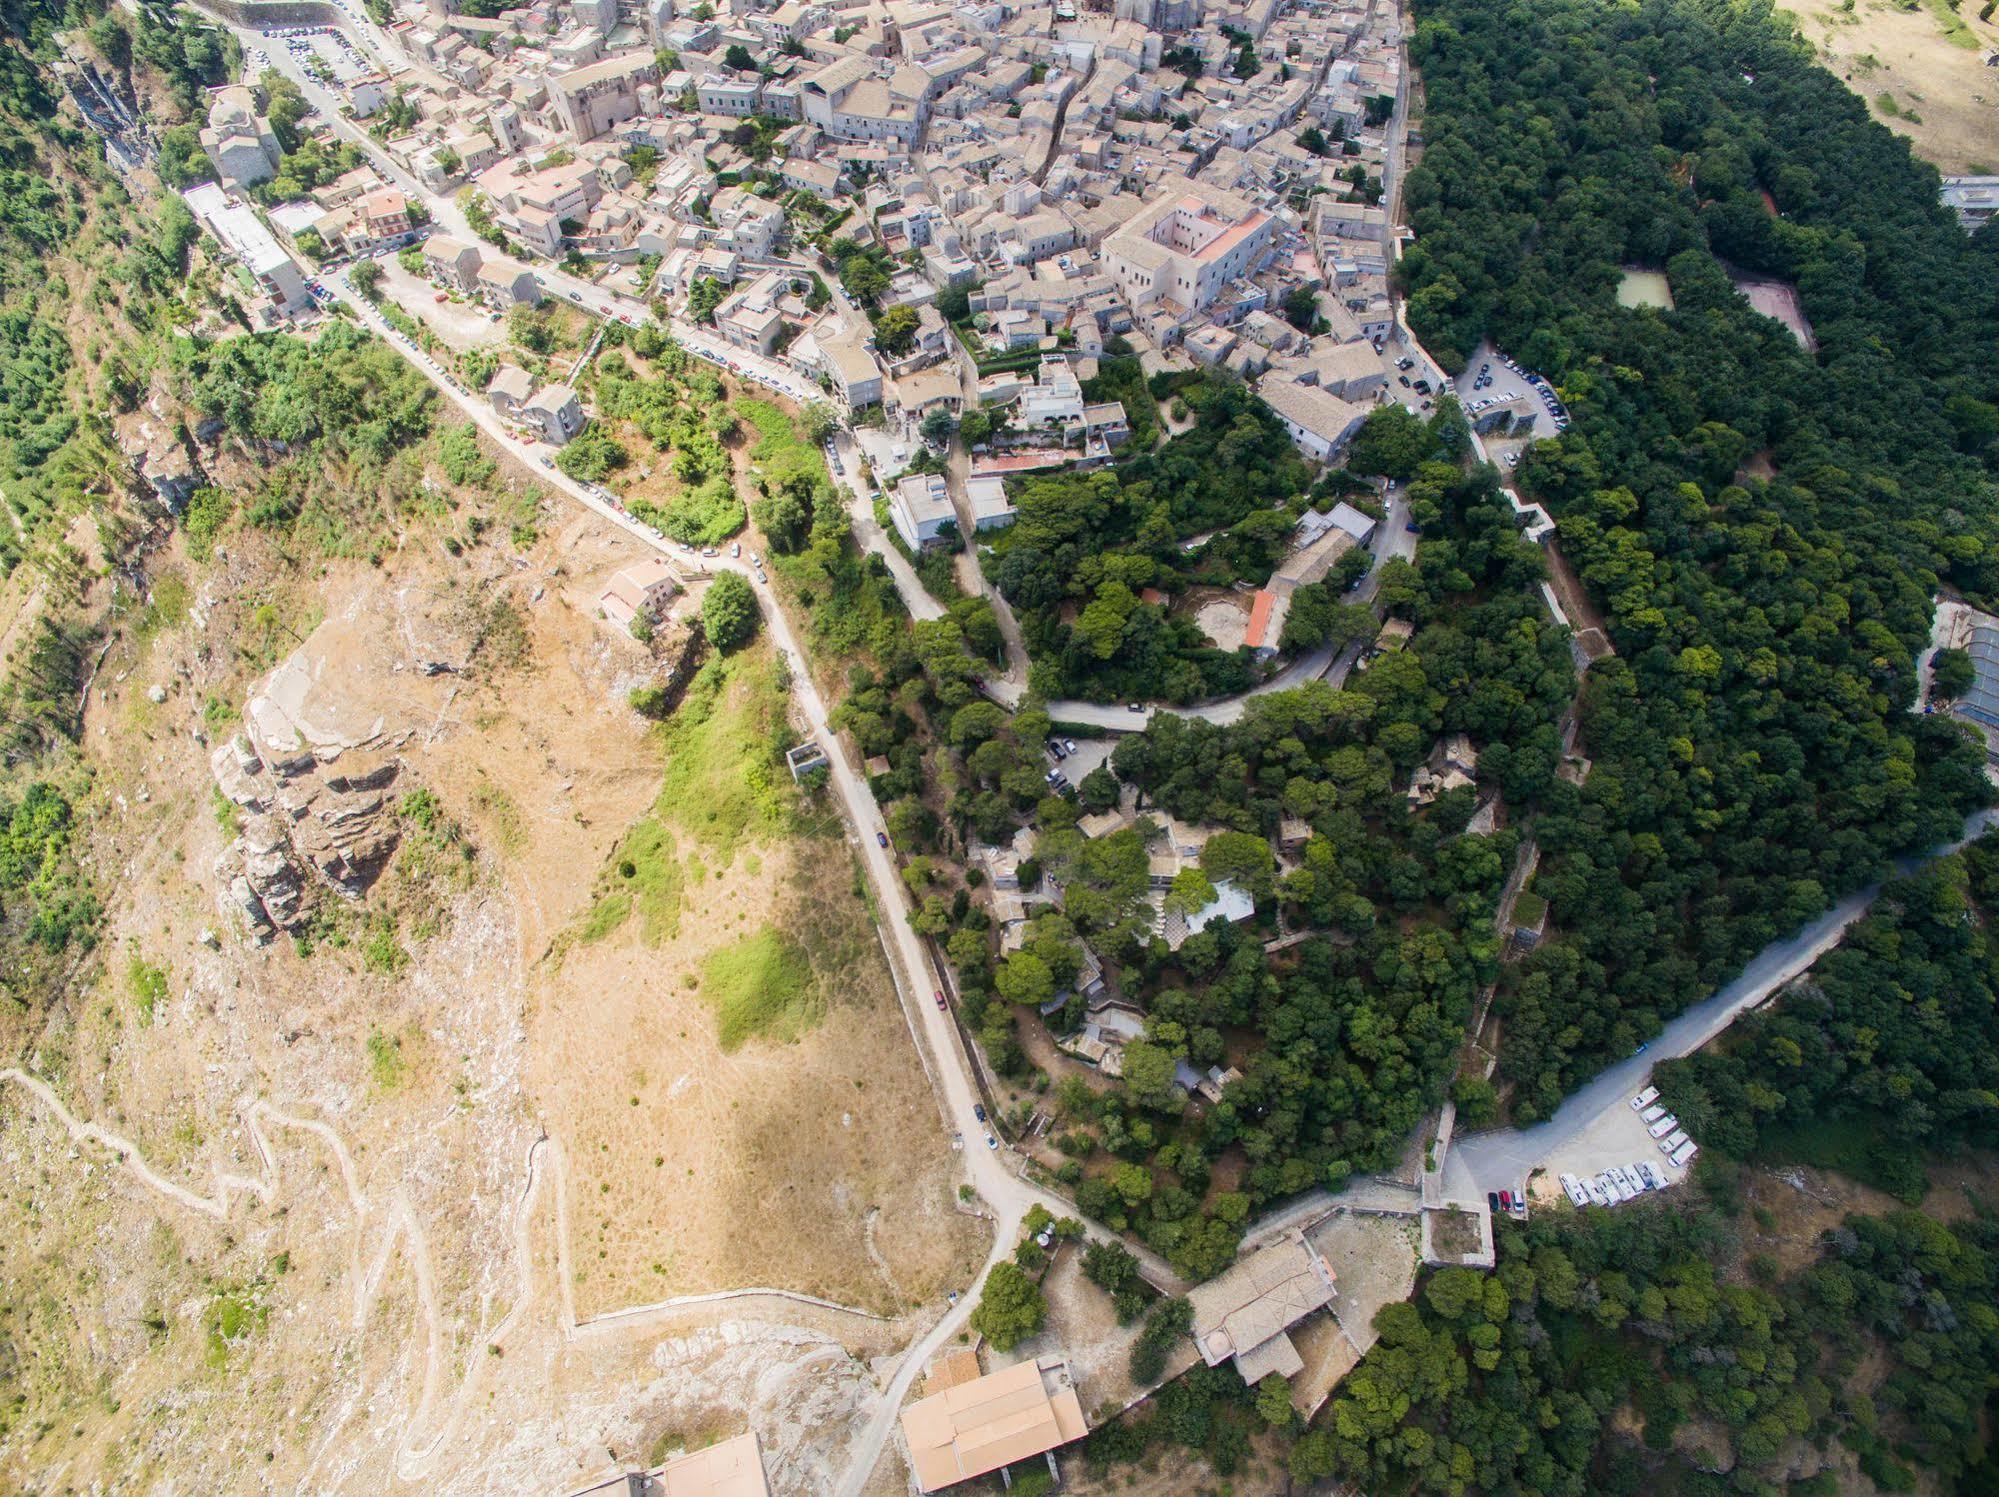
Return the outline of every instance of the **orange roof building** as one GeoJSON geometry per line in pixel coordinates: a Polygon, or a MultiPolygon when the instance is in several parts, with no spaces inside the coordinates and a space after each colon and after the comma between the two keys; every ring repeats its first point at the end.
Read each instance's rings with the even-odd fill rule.
{"type": "Polygon", "coordinates": [[[750,1431],[672,1460],[654,1470],[624,1472],[571,1493],[571,1497],[770,1497],[756,1432],[750,1431]]]}
{"type": "MultiPolygon", "coordinates": [[[[1088,1430],[1065,1362],[1049,1358],[1049,1365],[1026,1361],[984,1376],[955,1382],[909,1406],[902,1414],[902,1423],[918,1488],[928,1493],[1044,1453],[1083,1436],[1088,1430]]],[[[962,1364],[946,1368],[946,1378],[963,1376],[962,1364]]]]}
{"type": "Polygon", "coordinates": [[[1269,639],[1276,595],[1268,588],[1257,591],[1253,598],[1251,611],[1244,641],[1245,645],[1252,650],[1260,650],[1274,647],[1274,643],[1269,639]]]}
{"type": "Polygon", "coordinates": [[[768,1497],[769,1490],[754,1430],[667,1463],[652,1476],[650,1492],[662,1497],[768,1497]]]}

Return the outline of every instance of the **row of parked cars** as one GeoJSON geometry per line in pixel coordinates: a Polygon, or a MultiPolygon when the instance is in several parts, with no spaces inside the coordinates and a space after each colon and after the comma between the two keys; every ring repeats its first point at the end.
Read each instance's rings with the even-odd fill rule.
{"type": "Polygon", "coordinates": [[[1559,1176],[1561,1185],[1573,1203],[1580,1207],[1593,1204],[1602,1207],[1614,1206],[1652,1191],[1665,1189],[1668,1182],[1661,1171],[1649,1161],[1638,1161],[1632,1164],[1613,1166],[1586,1180],[1570,1174],[1559,1176]]]}
{"type": "Polygon", "coordinates": [[[1658,1148],[1672,1166],[1684,1168],[1697,1155],[1698,1149],[1680,1126],[1676,1117],[1657,1101],[1658,1089],[1648,1086],[1631,1099],[1630,1107],[1639,1112],[1658,1148]]]}
{"type": "MultiPolygon", "coordinates": [[[[780,394],[790,394],[780,382],[719,353],[696,344],[686,343],[684,347],[694,354],[743,377],[755,381],[780,394]]],[[[828,451],[831,456],[831,443],[827,443],[828,451]]]]}

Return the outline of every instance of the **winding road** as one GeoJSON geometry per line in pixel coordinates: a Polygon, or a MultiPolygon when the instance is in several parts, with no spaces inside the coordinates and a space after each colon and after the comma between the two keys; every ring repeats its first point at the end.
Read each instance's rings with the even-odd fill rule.
{"type": "MultiPolygon", "coordinates": [[[[901,1357],[847,1458],[836,1493],[853,1497],[868,1485],[911,1386],[936,1352],[965,1328],[987,1270],[1012,1252],[1025,1213],[1035,1204],[1069,1215],[1069,1203],[1021,1178],[1012,1152],[984,1146],[985,1128],[975,1119],[974,1065],[952,1016],[932,1001],[931,990],[944,987],[909,921],[910,899],[889,849],[879,809],[830,719],[789,620],[769,584],[743,563],[721,556],[705,565],[740,572],[753,587],[773,643],[790,665],[792,691],[808,729],[829,754],[829,788],[853,830],[852,842],[879,906],[879,922],[901,1003],[936,1086],[947,1132],[963,1133],[970,1184],[993,1215],[993,1251],[977,1279],[901,1357]]],[[[1445,1155],[1443,1192],[1448,1199],[1479,1201],[1487,1190],[1515,1186],[1542,1158],[1639,1088],[1657,1060],[1689,1053],[1815,962],[1867,908],[1877,889],[1852,894],[1806,928],[1768,947],[1731,983],[1681,1015],[1642,1053],[1610,1067],[1574,1094],[1545,1124],[1463,1138],[1445,1155]]],[[[324,277],[334,294],[502,448],[524,456],[541,482],[676,563],[685,555],[594,490],[550,466],[554,449],[522,442],[479,395],[459,388],[439,365],[401,336],[355,291],[343,270],[324,277]]],[[[1304,656],[1240,697],[1181,708],[1145,708],[1079,701],[1048,703],[1056,721],[1113,733],[1136,731],[1162,709],[1220,724],[1238,721],[1254,698],[1319,679],[1343,682],[1358,652],[1327,647],[1304,656]]],[[[294,77],[313,104],[450,233],[473,237],[456,202],[427,192],[339,112],[338,101],[252,30],[230,27],[246,44],[270,52],[273,64],[294,77]]],[[[882,557],[913,617],[936,618],[945,611],[877,524],[850,436],[836,438],[856,541],[869,553],[882,557]]],[[[819,388],[782,364],[726,346],[705,330],[672,318],[666,326],[682,343],[797,401],[819,400],[819,388]]],[[[538,272],[550,293],[602,316],[635,322],[659,313],[643,302],[543,266],[538,272]]],[[[1404,499],[1394,494],[1370,544],[1376,564],[1355,595],[1371,602],[1384,561],[1415,554],[1404,499]]],[[[1339,1206],[1343,1194],[1318,1191],[1293,1199],[1253,1224],[1251,1243],[1315,1220],[1339,1206]]],[[[1009,708],[1024,698],[1025,663],[1016,660],[986,690],[1009,708]]],[[[1150,1273],[1171,1283],[1171,1270],[1152,1254],[1136,1248],[1150,1273]]],[[[1994,822],[1991,812],[1967,824],[1968,837],[1994,822]]],[[[427,1377],[422,1415],[437,1396],[427,1377]]],[[[257,1182],[237,1181],[233,1187],[257,1191],[257,1182]]],[[[212,1212],[215,1203],[183,1202],[212,1212]]]]}
{"type": "MultiPolygon", "coordinates": [[[[1038,1203],[1057,1216],[1073,1214],[1071,1203],[1019,1176],[1013,1151],[984,1146],[986,1127],[975,1118],[974,1068],[952,1016],[934,1003],[931,990],[944,987],[910,922],[911,899],[890,851],[881,844],[887,833],[878,806],[830,718],[788,618],[770,585],[747,563],[724,556],[702,560],[707,569],[736,571],[750,581],[772,640],[789,664],[792,692],[810,733],[829,755],[829,786],[855,833],[851,840],[870,881],[904,1014],[927,1053],[947,1132],[962,1132],[966,1142],[963,1156],[971,1184],[992,1214],[995,1236],[992,1252],[977,1279],[899,1362],[837,1489],[842,1494],[859,1493],[878,1461],[909,1388],[938,1349],[964,1329],[990,1266],[1012,1255],[1026,1211],[1038,1203]]],[[[543,462],[555,449],[520,440],[482,399],[458,387],[438,364],[401,336],[339,271],[323,280],[336,297],[502,448],[525,455],[540,481],[677,564],[685,564],[685,554],[594,491],[543,462]]],[[[1139,1244],[1126,1243],[1155,1281],[1178,1287],[1181,1282],[1165,1262],[1139,1244]]],[[[1115,1235],[1091,1225],[1089,1235],[1111,1241],[1115,1235]]]]}

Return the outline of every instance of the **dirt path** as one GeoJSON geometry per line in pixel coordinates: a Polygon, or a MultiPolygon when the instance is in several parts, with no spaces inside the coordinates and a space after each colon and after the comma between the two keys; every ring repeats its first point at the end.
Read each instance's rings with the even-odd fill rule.
{"type": "MultiPolygon", "coordinates": [[[[211,1194],[201,1194],[158,1173],[129,1137],[75,1116],[45,1081],[15,1067],[0,1069],[0,1081],[12,1082],[37,1100],[76,1142],[93,1144],[111,1153],[145,1188],[180,1207],[220,1222],[247,1196],[269,1209],[285,1207],[284,1177],[268,1126],[310,1133],[334,1155],[354,1218],[349,1255],[353,1330],[360,1331],[383,1294],[399,1249],[409,1265],[422,1317],[424,1346],[421,1391],[395,1451],[396,1475],[406,1481],[427,1480],[451,1444],[493,1358],[488,1348],[504,1348],[544,1298],[533,1266],[532,1229],[544,1189],[553,1178],[559,1279],[557,1330],[565,1345],[610,1335],[650,1332],[677,1321],[689,1307],[726,1302],[793,1303],[877,1323],[886,1317],[814,1296],[782,1289],[746,1288],[677,1297],[578,1321],[574,1313],[565,1158],[558,1143],[544,1135],[528,1149],[523,1189],[512,1216],[515,1293],[512,1305],[492,1328],[473,1338],[457,1388],[444,1400],[445,1332],[430,1241],[404,1190],[397,1186],[385,1204],[373,1203],[362,1190],[350,1151],[338,1133],[324,1122],[291,1116],[261,1099],[246,1101],[240,1110],[262,1165],[258,1176],[217,1171],[211,1194]],[[381,1220],[372,1253],[363,1264],[363,1243],[374,1220],[381,1220]]],[[[345,1416],[334,1421],[307,1468],[305,1481],[332,1450],[345,1416]]]]}
{"type": "Polygon", "coordinates": [[[1613,653],[1602,616],[1552,537],[1544,549],[1550,584],[1574,628],[1575,637],[1593,662],[1613,653]]]}

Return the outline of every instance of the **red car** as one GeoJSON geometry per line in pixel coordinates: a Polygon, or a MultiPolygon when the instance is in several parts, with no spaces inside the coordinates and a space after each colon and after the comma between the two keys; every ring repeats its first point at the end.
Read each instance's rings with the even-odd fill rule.
{"type": "Polygon", "coordinates": [[[1499,1192],[1499,1199],[1502,1209],[1510,1211],[1512,1208],[1512,1197],[1510,1191],[1503,1190],[1499,1192]]]}
{"type": "Polygon", "coordinates": [[[947,1011],[947,1003],[944,993],[940,990],[936,990],[934,994],[936,1004],[940,1011],[947,1011]]]}

